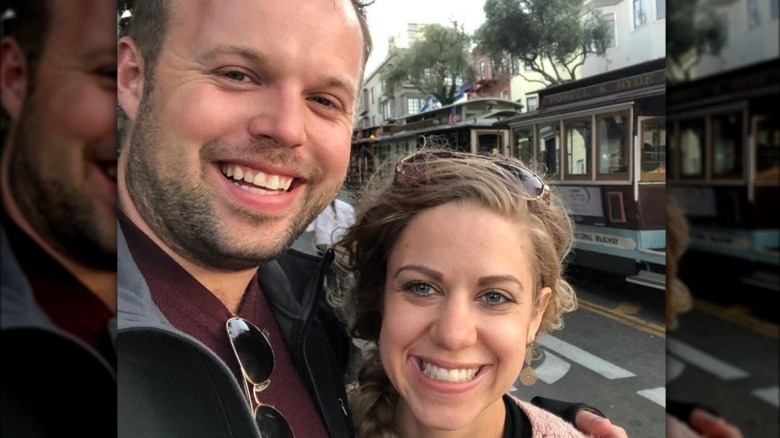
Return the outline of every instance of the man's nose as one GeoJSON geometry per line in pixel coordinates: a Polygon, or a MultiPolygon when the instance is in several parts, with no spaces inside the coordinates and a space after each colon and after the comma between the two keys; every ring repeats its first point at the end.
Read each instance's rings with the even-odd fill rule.
{"type": "Polygon", "coordinates": [[[303,145],[306,140],[306,120],[308,112],[308,103],[300,92],[290,86],[280,85],[268,88],[262,97],[262,101],[258,104],[256,113],[249,123],[249,131],[254,138],[272,140],[272,144],[282,147],[295,147],[303,145]]]}

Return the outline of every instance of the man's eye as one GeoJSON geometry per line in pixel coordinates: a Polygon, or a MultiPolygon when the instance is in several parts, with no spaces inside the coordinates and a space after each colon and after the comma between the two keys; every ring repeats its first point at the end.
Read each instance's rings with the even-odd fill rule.
{"type": "Polygon", "coordinates": [[[228,79],[233,80],[231,81],[241,82],[245,81],[248,77],[248,75],[242,72],[233,70],[232,71],[228,71],[222,72],[222,76],[226,77],[228,79]]]}
{"type": "Polygon", "coordinates": [[[318,96],[314,96],[316,97],[311,97],[310,100],[315,102],[323,106],[325,106],[334,109],[339,109],[340,107],[332,100],[324,97],[318,96]]]}

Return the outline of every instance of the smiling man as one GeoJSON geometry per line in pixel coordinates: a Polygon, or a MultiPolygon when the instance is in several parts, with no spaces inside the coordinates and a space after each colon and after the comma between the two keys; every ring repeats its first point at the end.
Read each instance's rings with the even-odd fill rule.
{"type": "Polygon", "coordinates": [[[120,431],[122,436],[256,436],[258,431],[276,436],[350,436],[352,427],[347,413],[343,371],[350,340],[322,299],[319,260],[310,257],[280,256],[335,196],[347,171],[353,114],[370,45],[362,8],[355,0],[312,0],[293,6],[282,0],[137,1],[128,35],[118,41],[118,101],[130,121],[119,159],[120,251],[119,391],[120,431]],[[271,360],[243,350],[240,334],[248,331],[274,352],[271,360]],[[270,405],[280,414],[270,419],[263,414],[270,405]],[[265,382],[252,381],[257,367],[265,382]]]}

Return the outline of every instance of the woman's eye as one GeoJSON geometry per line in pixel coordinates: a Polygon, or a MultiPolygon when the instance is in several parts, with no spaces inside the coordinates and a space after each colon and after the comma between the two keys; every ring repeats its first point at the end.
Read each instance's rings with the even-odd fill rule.
{"type": "Polygon", "coordinates": [[[423,283],[413,283],[406,286],[405,288],[414,294],[420,296],[425,296],[429,295],[434,291],[429,284],[423,283]]]}
{"type": "Polygon", "coordinates": [[[502,293],[497,291],[489,291],[482,295],[481,299],[487,304],[492,305],[498,305],[513,301],[502,293]]]}

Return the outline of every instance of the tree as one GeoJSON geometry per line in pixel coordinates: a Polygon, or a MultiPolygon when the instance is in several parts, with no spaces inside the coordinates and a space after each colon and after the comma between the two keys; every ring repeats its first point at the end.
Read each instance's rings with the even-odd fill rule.
{"type": "Polygon", "coordinates": [[[538,73],[542,79],[537,79],[520,74],[525,79],[534,82],[541,82],[547,85],[555,85],[575,79],[575,73],[588,55],[603,56],[611,39],[610,28],[602,18],[599,9],[585,12],[581,0],[487,0],[484,7],[486,18],[485,23],[476,31],[475,36],[478,51],[489,56],[496,62],[508,54],[528,66],[531,71],[538,73]]]}
{"type": "Polygon", "coordinates": [[[470,61],[469,50],[472,39],[454,22],[452,27],[447,27],[435,24],[428,25],[425,29],[421,38],[413,43],[408,49],[398,49],[390,55],[396,59],[382,76],[388,90],[394,90],[401,86],[409,84],[425,94],[434,96],[444,105],[454,102],[459,81],[470,81],[474,76],[470,61]]]}
{"type": "Polygon", "coordinates": [[[697,7],[697,1],[689,0],[667,0],[669,13],[667,19],[667,78],[670,83],[689,80],[693,69],[704,55],[718,55],[725,44],[726,32],[713,10],[699,11],[697,7]]]}

